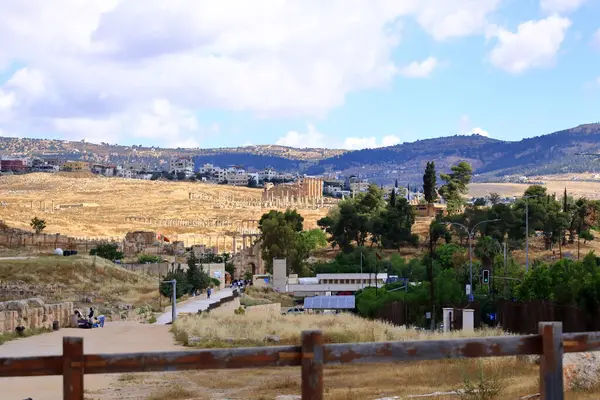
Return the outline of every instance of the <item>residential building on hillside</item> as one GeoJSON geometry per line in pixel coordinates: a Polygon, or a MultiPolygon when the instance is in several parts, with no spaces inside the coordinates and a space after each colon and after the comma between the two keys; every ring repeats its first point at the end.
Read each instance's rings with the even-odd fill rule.
{"type": "Polygon", "coordinates": [[[150,165],[140,162],[124,162],[122,166],[123,169],[129,170],[137,172],[148,171],[152,170],[151,169],[150,165]]]}
{"type": "Polygon", "coordinates": [[[279,175],[275,169],[271,168],[265,168],[265,170],[260,172],[259,173],[259,180],[266,181],[271,181],[269,180],[277,179],[279,175]]]}
{"type": "Polygon", "coordinates": [[[91,168],[91,172],[95,174],[103,175],[109,177],[114,176],[116,167],[113,165],[94,164],[91,168]]]}
{"type": "Polygon", "coordinates": [[[80,161],[66,161],[62,166],[62,170],[69,172],[73,172],[88,171],[90,170],[88,162],[80,161]]]}
{"type": "Polygon", "coordinates": [[[169,163],[169,173],[174,174],[184,173],[186,178],[190,177],[194,174],[194,170],[195,166],[193,161],[191,157],[179,157],[181,158],[172,159],[169,163]]]}
{"type": "Polygon", "coordinates": [[[23,172],[28,170],[27,162],[22,159],[4,159],[0,161],[0,171],[5,172],[23,172]]]}
{"type": "Polygon", "coordinates": [[[244,169],[237,167],[229,167],[226,172],[225,179],[229,185],[236,186],[244,186],[248,185],[249,177],[248,173],[244,169]]]}

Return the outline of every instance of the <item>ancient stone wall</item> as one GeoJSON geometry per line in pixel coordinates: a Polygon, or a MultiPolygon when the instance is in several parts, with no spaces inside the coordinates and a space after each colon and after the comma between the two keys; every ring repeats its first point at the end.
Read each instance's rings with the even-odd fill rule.
{"type": "Polygon", "coordinates": [[[42,300],[38,298],[31,298],[31,299],[7,301],[8,302],[0,302],[0,332],[14,332],[17,326],[23,326],[27,329],[52,328],[53,321],[57,320],[62,328],[70,326],[72,316],[74,311],[72,302],[66,302],[54,304],[47,304],[42,300]]]}

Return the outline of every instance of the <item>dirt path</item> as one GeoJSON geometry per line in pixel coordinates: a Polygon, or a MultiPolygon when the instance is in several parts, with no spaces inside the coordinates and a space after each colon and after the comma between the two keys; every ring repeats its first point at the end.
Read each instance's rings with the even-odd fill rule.
{"type": "MultiPolygon", "coordinates": [[[[88,330],[78,329],[63,329],[59,331],[12,341],[0,346],[0,357],[20,357],[40,355],[58,355],[62,353],[62,336],[75,336],[84,338],[84,353],[111,353],[178,350],[184,348],[175,344],[168,326],[142,324],[127,322],[106,323],[105,328],[88,330]]],[[[20,400],[30,397],[35,400],[53,400],[62,398],[62,376],[50,377],[0,378],[0,398],[8,400],[20,400]]],[[[128,398],[115,393],[110,393],[107,388],[118,386],[114,384],[117,380],[123,379],[121,375],[85,375],[86,399],[128,398]]]]}

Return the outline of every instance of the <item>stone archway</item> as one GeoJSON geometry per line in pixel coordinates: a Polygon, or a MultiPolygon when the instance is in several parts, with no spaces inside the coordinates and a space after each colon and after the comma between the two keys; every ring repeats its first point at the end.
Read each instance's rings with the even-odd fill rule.
{"type": "Polygon", "coordinates": [[[256,266],[253,262],[248,262],[248,263],[246,267],[246,271],[247,271],[251,272],[253,276],[256,275],[257,271],[256,266]]]}

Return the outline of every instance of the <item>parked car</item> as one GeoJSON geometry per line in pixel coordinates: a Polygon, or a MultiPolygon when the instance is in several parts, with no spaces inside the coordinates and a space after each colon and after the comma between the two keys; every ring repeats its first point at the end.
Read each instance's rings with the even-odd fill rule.
{"type": "Polygon", "coordinates": [[[304,313],[304,309],[301,307],[293,307],[291,308],[290,308],[285,312],[281,314],[285,315],[290,314],[295,315],[302,314],[304,313]]]}

